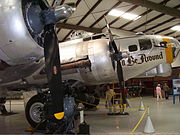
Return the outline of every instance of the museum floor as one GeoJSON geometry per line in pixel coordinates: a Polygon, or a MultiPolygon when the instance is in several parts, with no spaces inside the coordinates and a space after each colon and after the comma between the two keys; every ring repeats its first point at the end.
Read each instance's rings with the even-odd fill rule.
{"type": "MultiPolygon", "coordinates": [[[[114,134],[121,135],[130,134],[133,129],[141,117],[144,111],[140,111],[135,107],[139,107],[140,103],[140,102],[139,98],[132,98],[128,101],[130,101],[130,108],[125,111],[129,113],[129,115],[127,116],[123,116],[117,115],[111,116],[107,115],[108,110],[100,106],[96,111],[86,111],[85,114],[85,118],[86,122],[90,125],[90,131],[91,135],[112,135],[110,134],[116,135],[114,134]]],[[[176,105],[172,104],[172,98],[171,96],[169,100],[165,100],[158,102],[157,103],[156,98],[148,97],[144,97],[143,100],[144,105],[150,107],[150,116],[153,123],[153,125],[155,129],[155,134],[169,134],[173,135],[178,134],[180,135],[180,124],[179,126],[180,120],[180,104],[177,97],[176,101],[176,105]]],[[[9,116],[4,116],[0,115],[0,134],[32,134],[24,131],[29,126],[26,120],[24,113],[24,104],[22,100],[13,100],[12,103],[12,111],[17,113],[17,114],[9,116]]],[[[146,115],[135,132],[135,134],[143,134],[144,129],[146,121],[146,115]]],[[[7,109],[9,109],[9,102],[7,102],[6,107],[7,105],[7,109]]],[[[103,105],[103,102],[100,103],[103,105]]]]}

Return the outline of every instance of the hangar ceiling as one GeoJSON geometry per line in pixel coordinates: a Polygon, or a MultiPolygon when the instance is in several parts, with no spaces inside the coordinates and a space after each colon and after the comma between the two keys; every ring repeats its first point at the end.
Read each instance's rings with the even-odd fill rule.
{"type": "MultiPolygon", "coordinates": [[[[62,0],[60,4],[72,2],[76,3],[77,8],[71,17],[64,21],[57,23],[57,29],[58,37],[60,41],[64,41],[68,39],[71,33],[75,30],[84,30],[90,32],[96,33],[100,33],[106,26],[104,18],[105,15],[110,25],[110,27],[129,32],[137,33],[138,32],[143,32],[146,34],[157,34],[161,35],[172,36],[180,40],[180,31],[177,31],[170,29],[174,26],[180,25],[180,0],[62,0]],[[129,13],[138,15],[139,17],[133,20],[129,20],[121,16],[117,17],[108,14],[113,9],[120,10],[124,14],[129,13]]],[[[49,0],[50,5],[55,5],[55,0],[49,0]]]]}

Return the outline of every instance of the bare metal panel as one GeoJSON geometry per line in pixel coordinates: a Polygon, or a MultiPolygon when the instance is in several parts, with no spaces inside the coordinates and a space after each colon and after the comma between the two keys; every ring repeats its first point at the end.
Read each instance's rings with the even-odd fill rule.
{"type": "Polygon", "coordinates": [[[26,27],[22,13],[22,9],[21,0],[11,0],[7,1],[0,1],[0,18],[2,19],[0,25],[1,30],[0,33],[0,48],[9,58],[10,59],[5,61],[9,64],[13,65],[25,63],[29,62],[33,60],[33,61],[37,59],[37,60],[43,57],[43,48],[36,44],[36,43],[31,37],[26,27]]]}

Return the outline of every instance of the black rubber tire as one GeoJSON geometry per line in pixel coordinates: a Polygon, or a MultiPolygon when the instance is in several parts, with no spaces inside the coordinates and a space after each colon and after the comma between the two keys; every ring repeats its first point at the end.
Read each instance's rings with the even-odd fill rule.
{"type": "Polygon", "coordinates": [[[25,110],[25,114],[28,122],[32,127],[37,129],[40,130],[44,130],[46,127],[47,122],[45,121],[44,121],[40,124],[34,121],[33,120],[30,115],[30,109],[33,104],[39,102],[43,104],[44,104],[43,97],[43,95],[42,94],[38,94],[38,95],[33,96],[27,103],[25,110]]]}

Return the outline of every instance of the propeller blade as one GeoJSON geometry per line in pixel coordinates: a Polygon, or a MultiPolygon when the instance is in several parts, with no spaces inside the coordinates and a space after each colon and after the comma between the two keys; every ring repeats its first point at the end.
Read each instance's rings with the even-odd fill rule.
{"type": "Polygon", "coordinates": [[[106,16],[105,18],[104,16],[107,27],[110,40],[110,46],[114,49],[115,53],[118,53],[118,50],[113,38],[112,33],[110,29],[110,27],[107,21],[106,16]]]}
{"type": "Polygon", "coordinates": [[[111,45],[113,48],[116,54],[120,53],[119,52],[116,45],[114,39],[111,43],[111,45]]]}
{"type": "Polygon", "coordinates": [[[119,81],[124,81],[122,69],[122,67],[119,59],[117,62],[117,73],[119,81]]]}
{"type": "Polygon", "coordinates": [[[75,11],[75,8],[68,5],[62,5],[54,8],[49,8],[42,11],[41,11],[40,15],[42,23],[43,21],[44,27],[44,47],[45,63],[48,81],[49,89],[48,93],[49,92],[47,101],[47,110],[48,115],[53,116],[53,118],[55,118],[59,120],[63,118],[64,116],[64,106],[63,102],[64,98],[64,91],[62,85],[61,70],[60,61],[59,48],[58,43],[58,39],[55,30],[55,24],[61,20],[66,19],[75,11]]]}
{"type": "Polygon", "coordinates": [[[111,56],[112,65],[114,70],[115,70],[115,62],[113,56],[111,56]]]}
{"type": "Polygon", "coordinates": [[[44,29],[45,36],[44,37],[44,50],[46,70],[48,81],[50,96],[50,104],[48,107],[48,114],[51,115],[55,115],[53,116],[57,119],[62,119],[64,116],[64,107],[63,103],[64,97],[64,91],[62,86],[62,82],[61,73],[59,49],[58,45],[58,41],[53,24],[48,24],[50,25],[46,25],[44,29]]]}
{"type": "Polygon", "coordinates": [[[106,22],[107,27],[110,40],[110,44],[109,42],[110,47],[109,48],[111,49],[109,49],[112,54],[112,48],[114,49],[114,53],[111,57],[112,63],[113,68],[115,69],[115,61],[117,61],[117,74],[119,82],[121,85],[123,91],[122,92],[122,96],[123,104],[126,104],[127,103],[124,87],[124,79],[123,75],[122,66],[120,60],[121,58],[122,60],[122,52],[119,51],[117,47],[113,38],[112,33],[111,31],[108,23],[106,17],[104,17],[106,22]]]}
{"type": "Polygon", "coordinates": [[[109,25],[105,16],[104,16],[108,31],[110,41],[109,44],[109,50],[111,53],[111,59],[113,68],[115,71],[115,62],[114,57],[112,53],[116,52],[114,53],[118,53],[118,50],[116,45],[113,39],[112,33],[110,29],[109,25]],[[114,50],[114,52],[112,51],[114,50]]]}
{"type": "Polygon", "coordinates": [[[127,102],[125,92],[124,83],[124,79],[123,75],[122,66],[120,60],[118,60],[117,63],[117,73],[119,82],[121,86],[122,92],[122,98],[123,104],[126,104],[127,102]]]}
{"type": "Polygon", "coordinates": [[[106,18],[106,16],[104,16],[104,17],[108,31],[109,37],[112,42],[113,40],[113,38],[112,33],[110,29],[110,27],[106,18]]]}

